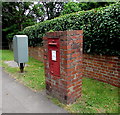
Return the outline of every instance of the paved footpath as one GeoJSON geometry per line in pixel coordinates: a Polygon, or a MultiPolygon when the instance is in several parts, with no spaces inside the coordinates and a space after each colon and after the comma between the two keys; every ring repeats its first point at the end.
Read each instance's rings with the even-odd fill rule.
{"type": "Polygon", "coordinates": [[[3,70],[2,72],[2,76],[1,75],[0,78],[1,81],[1,76],[2,78],[2,113],[68,113],[68,112],[54,104],[48,99],[46,94],[43,90],[43,92],[37,92],[37,93],[32,91],[28,88],[16,81],[12,78],[6,73],[3,70]]]}

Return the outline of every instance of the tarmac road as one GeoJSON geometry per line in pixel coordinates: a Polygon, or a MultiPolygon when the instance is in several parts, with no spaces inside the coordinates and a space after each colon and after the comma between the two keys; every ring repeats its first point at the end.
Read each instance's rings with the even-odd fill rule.
{"type": "MultiPolygon", "coordinates": [[[[54,104],[48,99],[46,94],[45,91],[40,92],[36,92],[38,93],[32,91],[28,88],[16,81],[12,78],[6,73],[2,70],[2,76],[0,76],[0,81],[2,81],[2,113],[68,113],[67,111],[62,108],[61,108],[54,104]]],[[[1,97],[1,93],[0,91],[0,95],[1,97]]],[[[1,106],[0,109],[1,111],[1,106]]]]}

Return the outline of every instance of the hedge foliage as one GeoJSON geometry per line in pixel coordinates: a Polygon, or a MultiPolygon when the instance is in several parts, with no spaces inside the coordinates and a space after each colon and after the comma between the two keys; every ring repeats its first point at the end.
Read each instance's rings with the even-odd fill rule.
{"type": "Polygon", "coordinates": [[[35,46],[41,43],[42,42],[42,38],[45,34],[46,32],[51,31],[55,31],[74,30],[81,30],[81,28],[84,32],[84,52],[87,53],[93,54],[112,55],[119,55],[120,57],[120,30],[119,32],[120,26],[120,22],[119,24],[120,18],[120,3],[118,2],[119,3],[112,4],[106,7],[94,9],[87,11],[82,11],[75,13],[68,14],[54,19],[45,21],[32,26],[27,27],[23,30],[22,34],[25,34],[29,36],[29,46],[35,46]]]}

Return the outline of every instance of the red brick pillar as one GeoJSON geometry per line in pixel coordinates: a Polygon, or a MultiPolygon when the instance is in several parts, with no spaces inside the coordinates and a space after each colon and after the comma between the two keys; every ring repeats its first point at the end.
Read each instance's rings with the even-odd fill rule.
{"type": "Polygon", "coordinates": [[[81,96],[82,80],[82,72],[83,74],[82,65],[82,59],[83,51],[82,53],[83,47],[83,31],[81,30],[73,30],[69,31],[59,31],[46,33],[46,36],[42,39],[44,39],[44,60],[45,68],[46,86],[46,90],[47,94],[48,94],[59,99],[62,102],[67,104],[72,103],[78,98],[81,96]]]}

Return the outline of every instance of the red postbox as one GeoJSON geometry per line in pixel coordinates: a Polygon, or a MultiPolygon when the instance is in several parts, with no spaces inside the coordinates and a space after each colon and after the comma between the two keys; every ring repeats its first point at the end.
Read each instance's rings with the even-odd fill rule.
{"type": "Polygon", "coordinates": [[[60,76],[60,44],[59,40],[60,42],[59,38],[48,38],[48,51],[49,65],[49,71],[51,75],[58,77],[60,76]]]}

